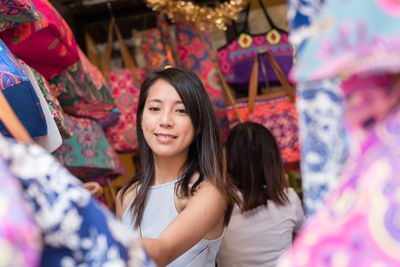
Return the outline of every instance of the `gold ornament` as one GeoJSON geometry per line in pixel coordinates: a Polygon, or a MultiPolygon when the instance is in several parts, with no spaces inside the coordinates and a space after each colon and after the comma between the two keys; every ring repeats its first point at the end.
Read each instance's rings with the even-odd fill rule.
{"type": "Polygon", "coordinates": [[[210,29],[216,28],[220,30],[227,30],[227,25],[231,24],[233,20],[236,20],[238,15],[248,4],[250,0],[231,0],[228,2],[217,3],[215,9],[207,6],[200,6],[191,2],[180,0],[145,0],[148,7],[152,8],[152,10],[166,14],[171,21],[182,20],[195,25],[201,29],[209,28],[210,29]]]}

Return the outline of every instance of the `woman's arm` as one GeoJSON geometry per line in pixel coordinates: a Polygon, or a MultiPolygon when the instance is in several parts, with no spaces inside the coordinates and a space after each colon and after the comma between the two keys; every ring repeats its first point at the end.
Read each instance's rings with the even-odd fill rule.
{"type": "Polygon", "coordinates": [[[187,205],[171,223],[164,230],[157,239],[142,238],[142,243],[145,249],[155,262],[160,266],[165,266],[174,260],[192,247],[203,238],[215,239],[222,234],[225,209],[226,204],[221,194],[214,185],[204,180],[194,195],[190,198],[187,205]]]}

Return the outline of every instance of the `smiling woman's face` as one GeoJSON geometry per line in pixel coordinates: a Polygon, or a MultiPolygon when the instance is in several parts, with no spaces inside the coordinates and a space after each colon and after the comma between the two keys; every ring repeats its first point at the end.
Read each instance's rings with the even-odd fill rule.
{"type": "Polygon", "coordinates": [[[182,101],[174,87],[164,80],[159,79],[150,87],[143,111],[141,128],[146,141],[155,156],[162,157],[186,157],[191,143],[194,137],[194,129],[190,118],[182,101]]]}

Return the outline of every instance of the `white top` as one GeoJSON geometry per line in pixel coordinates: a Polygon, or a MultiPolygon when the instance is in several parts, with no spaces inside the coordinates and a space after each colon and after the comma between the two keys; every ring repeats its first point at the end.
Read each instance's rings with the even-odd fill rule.
{"type": "MultiPolygon", "coordinates": [[[[175,204],[175,184],[180,179],[160,185],[150,186],[146,200],[143,216],[140,225],[142,237],[151,238],[157,238],[162,232],[178,215],[175,204]]],[[[214,267],[216,255],[221,243],[223,234],[221,236],[213,240],[202,239],[190,249],[169,264],[168,267],[181,267],[185,266],[196,267],[214,267]]],[[[137,230],[134,226],[134,218],[127,207],[122,216],[122,222],[132,227],[137,235],[137,230]]]]}
{"type": "Polygon", "coordinates": [[[259,207],[241,214],[239,208],[235,205],[229,225],[225,231],[222,243],[217,257],[218,267],[275,266],[279,258],[291,245],[293,233],[298,231],[304,222],[305,218],[300,199],[296,193],[292,188],[288,188],[287,195],[290,202],[284,206],[278,206],[271,201],[268,201],[268,205],[259,207]]]}

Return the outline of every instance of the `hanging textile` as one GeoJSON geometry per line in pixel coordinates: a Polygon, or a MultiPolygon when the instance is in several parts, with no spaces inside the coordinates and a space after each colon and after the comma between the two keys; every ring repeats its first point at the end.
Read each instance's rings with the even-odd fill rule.
{"type": "Polygon", "coordinates": [[[30,0],[37,10],[40,18],[34,22],[27,22],[14,28],[8,30],[1,33],[0,36],[14,54],[40,73],[48,80],[65,70],[66,68],[79,60],[76,42],[71,30],[65,21],[52,5],[46,0],[30,0]],[[34,47],[34,52],[31,51],[34,47]]]}
{"type": "Polygon", "coordinates": [[[400,42],[398,37],[400,32],[400,18],[399,5],[398,1],[382,0],[351,0],[349,1],[328,1],[324,6],[314,24],[313,33],[303,50],[299,54],[299,61],[291,75],[297,81],[306,81],[332,77],[338,75],[342,77],[348,77],[352,75],[369,72],[377,73],[398,71],[400,67],[400,42]],[[353,12],[362,5],[363,12],[353,12]]]}
{"type": "MultiPolygon", "coordinates": [[[[327,193],[337,183],[337,178],[344,165],[346,157],[346,148],[342,122],[343,106],[342,94],[340,88],[340,83],[339,79],[329,79],[310,82],[299,82],[296,84],[297,90],[297,105],[299,117],[299,121],[301,150],[302,157],[300,162],[304,205],[306,215],[311,216],[322,204],[324,198],[327,193]]],[[[289,38],[298,49],[298,52],[301,53],[311,34],[313,25],[325,0],[310,1],[300,0],[290,0],[288,3],[288,16],[290,27],[290,34],[289,38]]]]}
{"type": "Polygon", "coordinates": [[[25,22],[32,22],[37,19],[39,15],[37,13],[35,8],[30,1],[20,0],[2,0],[0,4],[1,8],[0,13],[0,32],[17,26],[25,22]]]}
{"type": "Polygon", "coordinates": [[[343,97],[338,79],[305,82],[297,84],[297,105],[299,113],[301,153],[302,155],[301,164],[301,171],[303,195],[304,206],[306,215],[310,216],[321,207],[326,194],[337,184],[338,176],[342,170],[347,156],[347,149],[343,126],[343,97]]]}
{"type": "Polygon", "coordinates": [[[156,70],[160,70],[168,65],[175,66],[171,48],[169,41],[168,26],[165,20],[164,15],[160,14],[157,17],[157,27],[149,30],[143,33],[141,37],[142,41],[141,47],[142,53],[145,57],[146,61],[146,66],[145,70],[150,73],[156,70]]]}
{"type": "Polygon", "coordinates": [[[400,5],[397,1],[350,0],[346,1],[327,1],[321,10],[317,24],[325,28],[313,31],[313,35],[299,54],[299,64],[292,76],[302,81],[323,78],[331,78],[337,76],[344,81],[341,85],[345,100],[344,121],[350,149],[348,163],[340,178],[336,187],[327,195],[323,208],[319,209],[309,220],[296,239],[294,245],[283,258],[279,266],[365,266],[369,265],[396,266],[400,263],[398,225],[399,202],[397,193],[400,189],[399,168],[400,164],[399,159],[400,99],[399,70],[396,58],[399,54],[398,40],[400,5]],[[392,57],[388,62],[383,59],[392,57]],[[336,45],[339,40],[341,45],[336,45]]]}
{"type": "Polygon", "coordinates": [[[66,123],[71,126],[73,136],[63,140],[63,145],[54,152],[54,156],[58,158],[62,164],[68,168],[75,176],[85,181],[91,180],[110,172],[114,171],[120,174],[124,173],[120,160],[108,142],[100,125],[97,121],[85,118],[81,118],[75,117],[65,114],[66,123]]]}
{"type": "Polygon", "coordinates": [[[48,82],[40,73],[33,69],[32,70],[40,88],[40,89],[48,104],[48,106],[57,126],[62,138],[67,138],[72,136],[73,135],[69,125],[65,124],[64,113],[58,100],[54,95],[50,88],[50,86],[48,82]]]}
{"type": "Polygon", "coordinates": [[[111,111],[115,106],[115,102],[112,96],[109,88],[101,72],[94,66],[93,66],[79,47],[78,50],[80,60],[52,79],[49,82],[53,91],[59,100],[61,105],[66,113],[76,116],[90,118],[98,120],[104,119],[109,116],[111,111]]]}
{"type": "MultiPolygon", "coordinates": [[[[179,22],[176,25],[176,33],[177,45],[181,63],[182,63],[183,67],[192,71],[200,78],[208,94],[214,109],[215,114],[218,122],[222,140],[226,139],[229,132],[229,127],[228,120],[225,109],[226,103],[222,89],[222,86],[219,80],[212,61],[209,56],[205,47],[196,29],[190,25],[179,22]]],[[[212,45],[210,41],[208,33],[204,31],[205,40],[212,51],[212,45]]]]}
{"type": "Polygon", "coordinates": [[[326,0],[315,0],[311,1],[307,0],[288,0],[287,9],[287,15],[290,27],[290,33],[289,38],[291,42],[300,50],[302,49],[304,41],[308,40],[312,32],[311,27],[314,23],[320,11],[326,0]]]}
{"type": "Polygon", "coordinates": [[[109,141],[114,149],[119,152],[132,152],[137,151],[138,147],[136,132],[136,119],[137,107],[140,90],[140,86],[146,74],[143,70],[137,68],[129,51],[124,42],[118,27],[114,20],[112,20],[109,26],[107,50],[104,62],[104,76],[109,80],[111,93],[115,100],[117,107],[122,113],[118,116],[118,121],[105,129],[105,133],[109,141]],[[119,69],[110,72],[111,48],[114,30],[116,32],[121,51],[122,57],[125,67],[125,69],[119,69]]]}
{"type": "Polygon", "coordinates": [[[33,215],[26,200],[25,200],[22,188],[18,181],[10,173],[5,159],[0,154],[0,179],[1,183],[0,192],[0,203],[1,207],[0,212],[0,262],[2,266],[21,266],[34,267],[39,266],[41,248],[42,242],[39,230],[33,218],[33,215]]]}
{"type": "MultiPolygon", "coordinates": [[[[41,108],[39,100],[29,79],[23,71],[20,64],[16,60],[16,59],[0,38],[0,78],[1,76],[0,84],[2,92],[10,105],[13,109],[17,116],[31,136],[34,137],[46,135],[47,131],[47,127],[42,109],[41,108]]],[[[11,134],[2,122],[0,120],[0,133],[6,136],[11,136],[11,134]]]]}
{"type": "Polygon", "coordinates": [[[47,128],[47,134],[43,136],[37,137],[34,138],[34,142],[39,145],[43,148],[50,153],[54,151],[61,146],[62,142],[62,138],[56,124],[50,111],[49,106],[44,97],[34,75],[32,71],[28,65],[21,61],[20,63],[23,70],[29,78],[37,96],[38,96],[40,105],[44,115],[47,128]]]}
{"type": "MultiPolygon", "coordinates": [[[[259,1],[264,14],[272,29],[262,34],[250,34],[248,28],[248,15],[249,9],[246,10],[246,22],[243,31],[233,40],[218,50],[218,60],[226,82],[238,93],[245,93],[247,92],[252,70],[253,63],[255,59],[255,55],[268,52],[276,59],[286,78],[292,66],[295,49],[288,39],[288,33],[275,25],[261,1],[259,1]]],[[[280,84],[278,77],[270,63],[266,57],[261,57],[260,60],[258,75],[257,79],[260,87],[276,86],[280,84]]]]}
{"type": "Polygon", "coordinates": [[[43,243],[41,262],[40,266],[128,266],[156,266],[134,238],[133,232],[127,228],[99,203],[94,198],[82,185],[80,181],[74,177],[52,157],[42,149],[35,145],[29,146],[8,141],[0,137],[0,151],[8,162],[10,170],[17,178],[23,186],[26,199],[33,209],[34,220],[41,231],[43,243]]]}

